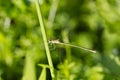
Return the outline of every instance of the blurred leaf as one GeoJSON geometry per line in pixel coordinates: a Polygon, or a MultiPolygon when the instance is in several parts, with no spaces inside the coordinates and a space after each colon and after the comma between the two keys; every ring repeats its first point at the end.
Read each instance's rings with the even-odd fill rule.
{"type": "Polygon", "coordinates": [[[46,80],[46,68],[43,68],[41,74],[42,75],[40,75],[38,80],[46,80]]]}
{"type": "Polygon", "coordinates": [[[103,56],[102,54],[101,59],[103,61],[101,61],[103,65],[105,68],[105,69],[104,73],[107,74],[108,74],[114,78],[115,78],[119,77],[120,71],[120,62],[119,60],[119,65],[115,60],[115,59],[113,55],[109,56],[104,56],[106,55],[103,56]]]}
{"type": "Polygon", "coordinates": [[[103,80],[104,79],[104,75],[102,74],[103,70],[101,66],[95,66],[97,67],[93,67],[87,70],[86,71],[86,75],[88,79],[89,80],[103,80]]]}
{"type": "Polygon", "coordinates": [[[41,75],[39,76],[39,80],[46,80],[46,68],[51,69],[49,68],[53,68],[48,65],[42,64],[37,64],[42,67],[41,75]]]}
{"type": "Polygon", "coordinates": [[[26,58],[24,68],[24,69],[23,73],[24,71],[23,75],[22,80],[36,80],[36,74],[35,63],[32,57],[30,52],[28,51],[26,54],[26,58]]]}

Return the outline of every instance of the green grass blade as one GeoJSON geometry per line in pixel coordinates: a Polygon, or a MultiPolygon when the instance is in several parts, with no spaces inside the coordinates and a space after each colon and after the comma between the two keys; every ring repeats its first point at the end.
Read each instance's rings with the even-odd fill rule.
{"type": "Polygon", "coordinates": [[[43,68],[40,76],[38,80],[46,80],[46,68],[43,68]]]}
{"type": "MultiPolygon", "coordinates": [[[[42,16],[39,4],[39,1],[37,0],[35,0],[36,7],[39,21],[41,29],[43,39],[45,48],[48,61],[49,65],[53,68],[53,65],[51,57],[49,48],[47,40],[46,33],[44,27],[42,16]]],[[[53,79],[54,77],[54,73],[53,69],[50,69],[51,75],[53,79]]]]}

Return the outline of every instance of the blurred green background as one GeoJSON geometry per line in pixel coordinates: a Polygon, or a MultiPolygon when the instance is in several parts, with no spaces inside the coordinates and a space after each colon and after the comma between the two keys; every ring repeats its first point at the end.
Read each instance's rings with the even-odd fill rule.
{"type": "MultiPolygon", "coordinates": [[[[68,43],[92,49],[97,51],[97,54],[92,53],[76,48],[68,46],[49,46],[51,51],[51,55],[54,67],[55,68],[56,80],[120,80],[120,36],[119,38],[120,32],[120,0],[39,0],[41,6],[42,14],[44,21],[46,31],[48,40],[59,39],[61,42],[68,43]]],[[[0,0],[0,80],[38,80],[42,68],[37,65],[40,64],[48,64],[47,58],[45,52],[43,41],[39,24],[35,5],[34,0],[0,0]],[[27,79],[24,78],[27,77],[27,79]]],[[[51,80],[49,70],[47,70],[47,80],[51,80]]]]}

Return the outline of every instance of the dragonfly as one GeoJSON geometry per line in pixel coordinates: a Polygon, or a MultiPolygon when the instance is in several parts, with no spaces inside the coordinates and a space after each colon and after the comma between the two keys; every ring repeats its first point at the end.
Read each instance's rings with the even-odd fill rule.
{"type": "Polygon", "coordinates": [[[86,48],[78,46],[72,44],[60,42],[57,38],[57,40],[49,40],[49,42],[51,45],[56,44],[62,45],[69,46],[81,49],[87,51],[94,53],[97,53],[95,52],[97,51],[86,48]]]}

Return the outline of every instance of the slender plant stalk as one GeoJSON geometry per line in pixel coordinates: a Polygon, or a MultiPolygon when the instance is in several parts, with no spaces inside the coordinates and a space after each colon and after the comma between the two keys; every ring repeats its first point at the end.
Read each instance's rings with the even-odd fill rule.
{"type": "MultiPolygon", "coordinates": [[[[67,61],[66,64],[69,65],[71,61],[71,46],[65,46],[66,53],[66,57],[67,61]]],[[[67,30],[63,30],[62,33],[62,38],[64,43],[69,43],[69,40],[68,35],[69,31],[67,30]]],[[[67,73],[66,77],[68,79],[66,80],[70,80],[70,71],[68,67],[66,71],[67,73]]]]}
{"type": "MultiPolygon", "coordinates": [[[[63,30],[62,32],[63,42],[65,43],[69,43],[68,35],[68,31],[67,30],[63,30]]],[[[66,56],[68,57],[66,57],[69,63],[71,60],[71,51],[70,46],[65,46],[66,52],[66,56]]]]}
{"type": "Polygon", "coordinates": [[[42,35],[44,43],[45,48],[48,61],[49,65],[51,67],[50,70],[52,79],[53,78],[55,77],[54,74],[54,69],[51,57],[49,48],[46,34],[44,27],[44,25],[41,12],[39,4],[39,1],[37,0],[35,0],[35,3],[38,16],[39,21],[41,28],[42,35]]]}
{"type": "Polygon", "coordinates": [[[53,0],[53,1],[49,14],[48,18],[47,27],[51,27],[50,28],[54,25],[53,24],[55,17],[57,9],[59,2],[59,0],[53,0]]]}

